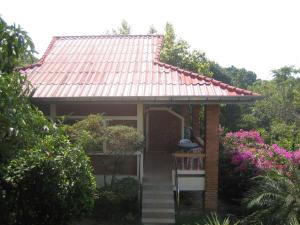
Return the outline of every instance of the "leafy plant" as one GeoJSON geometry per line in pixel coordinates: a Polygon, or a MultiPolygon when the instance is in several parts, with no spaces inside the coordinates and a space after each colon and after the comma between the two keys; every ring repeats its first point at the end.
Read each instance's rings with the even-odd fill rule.
{"type": "Polygon", "coordinates": [[[262,224],[269,225],[276,224],[278,225],[295,224],[299,223],[300,219],[300,173],[299,169],[294,169],[290,174],[285,174],[275,170],[269,171],[265,174],[256,178],[256,184],[249,192],[247,196],[244,201],[250,213],[246,220],[249,224],[262,224]]]}
{"type": "Polygon", "coordinates": [[[113,184],[116,178],[116,174],[124,160],[128,155],[141,151],[144,144],[144,138],[135,128],[127,126],[121,125],[117,125],[113,126],[109,126],[106,131],[107,149],[107,153],[112,156],[112,161],[109,162],[113,164],[113,169],[111,183],[113,184]]]}
{"type": "Polygon", "coordinates": [[[14,25],[8,26],[0,17],[0,136],[0,224],[9,225],[26,225],[43,224],[48,225],[65,224],[75,217],[79,217],[91,210],[93,203],[93,194],[95,187],[95,182],[91,172],[89,160],[81,149],[70,144],[62,129],[45,117],[42,112],[32,105],[29,100],[32,88],[23,75],[16,71],[16,67],[28,62],[29,58],[33,57],[34,47],[32,41],[22,29],[14,25]]]}
{"type": "MultiPolygon", "coordinates": [[[[211,214],[209,217],[208,215],[204,223],[202,224],[205,225],[232,225],[230,224],[234,225],[238,225],[239,223],[240,222],[232,223],[231,223],[230,219],[228,217],[223,219],[221,219],[216,215],[218,214],[211,214]]],[[[199,223],[198,225],[200,225],[199,223]]]]}
{"type": "Polygon", "coordinates": [[[94,198],[95,182],[88,158],[82,150],[76,147],[71,146],[66,137],[62,135],[49,135],[44,138],[35,146],[21,153],[20,156],[10,162],[7,167],[4,179],[11,189],[6,190],[6,196],[4,199],[10,200],[7,205],[10,210],[9,216],[13,224],[29,224],[34,225],[43,224],[48,225],[61,224],[65,224],[75,217],[79,217],[86,214],[92,210],[94,198]]]}
{"type": "Polygon", "coordinates": [[[32,63],[35,59],[33,55],[35,51],[34,45],[31,39],[23,29],[19,26],[14,25],[8,25],[0,16],[0,47],[1,45],[0,54],[0,73],[12,73],[16,66],[20,66],[28,63],[32,63]]]}
{"type": "Polygon", "coordinates": [[[86,152],[103,152],[103,143],[105,139],[106,129],[103,118],[101,115],[97,114],[98,115],[90,115],[88,116],[84,119],[75,123],[72,125],[65,125],[65,130],[69,137],[71,142],[74,143],[81,145],[86,152]]]}
{"type": "Polygon", "coordinates": [[[138,204],[137,200],[138,200],[137,196],[138,192],[138,183],[136,179],[127,177],[129,178],[124,178],[116,181],[113,185],[104,187],[99,189],[97,195],[95,203],[94,213],[94,217],[98,220],[106,220],[117,221],[136,222],[138,214],[138,204]]]}

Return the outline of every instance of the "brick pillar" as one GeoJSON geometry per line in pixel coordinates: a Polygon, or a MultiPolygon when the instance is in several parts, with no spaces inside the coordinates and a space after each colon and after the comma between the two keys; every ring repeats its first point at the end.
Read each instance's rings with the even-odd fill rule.
{"type": "Polygon", "coordinates": [[[202,106],[198,105],[193,105],[192,112],[192,123],[193,133],[195,137],[200,137],[200,118],[199,120],[200,108],[202,106]]]}
{"type": "Polygon", "coordinates": [[[219,105],[206,105],[206,126],[205,145],[206,149],[205,172],[205,197],[204,202],[205,210],[210,211],[217,211],[218,197],[218,176],[219,154],[219,134],[218,130],[219,124],[219,117],[220,109],[219,105]]]}

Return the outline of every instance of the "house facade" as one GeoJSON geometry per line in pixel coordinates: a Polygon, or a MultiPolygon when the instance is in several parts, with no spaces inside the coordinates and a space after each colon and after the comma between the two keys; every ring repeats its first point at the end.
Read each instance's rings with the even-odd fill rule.
{"type": "MultiPolygon", "coordinates": [[[[131,35],[125,36],[109,35],[99,36],[70,36],[54,37],[39,63],[25,67],[21,71],[32,84],[32,92],[31,99],[45,114],[53,118],[67,114],[72,119],[80,119],[90,114],[103,114],[108,124],[123,124],[135,127],[145,137],[146,146],[143,152],[143,160],[137,164],[134,158],[128,160],[127,165],[122,171],[124,175],[139,175],[145,183],[150,178],[150,184],[154,186],[163,182],[158,177],[164,173],[168,176],[172,176],[172,190],[178,190],[182,178],[182,188],[189,187],[189,181],[186,176],[178,178],[183,171],[191,170],[190,174],[199,175],[199,180],[190,180],[204,192],[204,207],[208,210],[217,210],[218,187],[219,135],[219,126],[220,104],[231,104],[248,103],[257,100],[260,96],[249,91],[237,88],[205,76],[188,71],[160,62],[159,57],[163,42],[163,36],[157,35],[131,35]],[[180,139],[186,138],[188,133],[193,140],[201,146],[200,150],[190,157],[186,151],[178,152],[178,143],[180,139]],[[181,171],[174,167],[169,159],[174,156],[183,159],[181,171]],[[188,131],[192,129],[192,137],[188,131]]],[[[100,175],[103,167],[98,159],[102,154],[95,154],[91,156],[96,176],[100,175]]]]}

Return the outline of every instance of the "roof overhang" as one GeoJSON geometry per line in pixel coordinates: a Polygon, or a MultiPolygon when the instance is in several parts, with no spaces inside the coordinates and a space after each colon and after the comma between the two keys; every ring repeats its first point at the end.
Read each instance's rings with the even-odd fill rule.
{"type": "Polygon", "coordinates": [[[116,97],[64,97],[42,98],[31,98],[32,102],[43,103],[50,103],[67,102],[78,103],[89,102],[101,104],[102,103],[132,103],[141,102],[155,104],[215,104],[237,104],[252,103],[256,101],[264,98],[264,96],[258,95],[251,96],[151,96],[147,97],[143,96],[143,97],[136,96],[116,97]]]}

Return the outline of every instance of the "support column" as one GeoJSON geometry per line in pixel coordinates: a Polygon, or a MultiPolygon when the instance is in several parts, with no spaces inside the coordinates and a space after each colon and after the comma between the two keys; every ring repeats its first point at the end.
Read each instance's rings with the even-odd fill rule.
{"type": "Polygon", "coordinates": [[[193,133],[195,137],[200,137],[200,120],[199,115],[200,117],[200,107],[202,106],[198,105],[193,105],[192,112],[192,125],[193,133]]]}
{"type": "Polygon", "coordinates": [[[217,211],[218,201],[218,178],[219,156],[219,134],[218,130],[219,126],[219,119],[220,109],[219,105],[206,105],[206,126],[205,145],[206,149],[205,170],[205,198],[204,202],[205,210],[210,211],[217,211]]]}
{"type": "Polygon", "coordinates": [[[137,129],[140,134],[144,135],[144,125],[143,114],[144,116],[143,108],[143,104],[141,103],[137,103],[137,129]]]}
{"type": "Polygon", "coordinates": [[[50,104],[50,117],[53,121],[56,117],[56,104],[50,104]]]}

